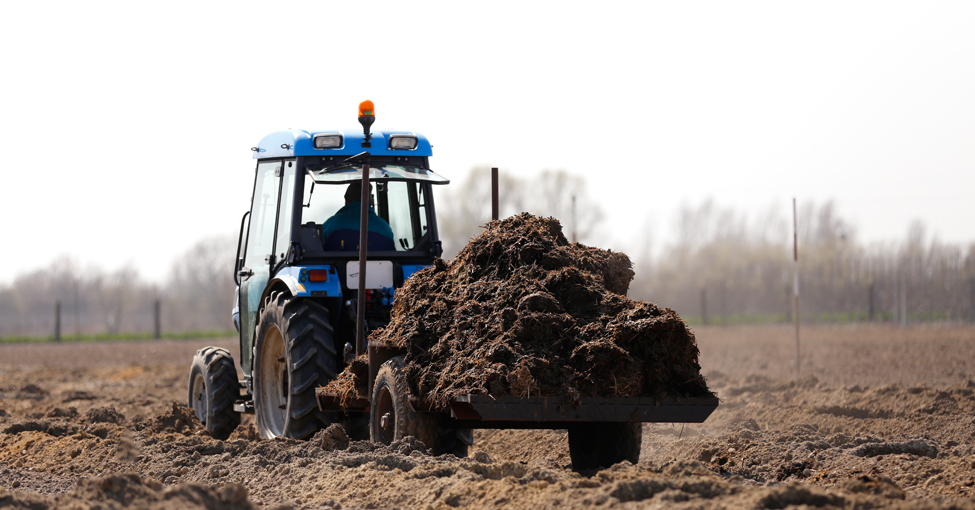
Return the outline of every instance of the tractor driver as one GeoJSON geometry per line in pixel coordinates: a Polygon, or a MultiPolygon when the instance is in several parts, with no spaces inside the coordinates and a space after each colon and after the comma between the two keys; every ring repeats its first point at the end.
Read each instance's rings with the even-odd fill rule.
{"type": "MultiPolygon", "coordinates": [[[[347,251],[358,250],[360,237],[360,226],[362,182],[352,182],[348,187],[344,196],[346,205],[338,210],[335,214],[323,223],[323,243],[326,251],[347,251]]],[[[368,223],[367,246],[368,250],[389,251],[395,250],[393,233],[388,223],[374,212],[372,205],[368,209],[368,223]]]]}

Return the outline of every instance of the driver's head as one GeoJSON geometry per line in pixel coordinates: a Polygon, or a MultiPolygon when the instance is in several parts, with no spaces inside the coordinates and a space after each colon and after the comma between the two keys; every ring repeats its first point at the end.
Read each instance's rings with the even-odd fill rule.
{"type": "MultiPolygon", "coordinates": [[[[362,189],[361,181],[357,181],[349,184],[344,196],[347,205],[352,202],[361,201],[361,197],[362,189]]],[[[371,194],[372,187],[370,183],[370,196],[371,194]]]]}

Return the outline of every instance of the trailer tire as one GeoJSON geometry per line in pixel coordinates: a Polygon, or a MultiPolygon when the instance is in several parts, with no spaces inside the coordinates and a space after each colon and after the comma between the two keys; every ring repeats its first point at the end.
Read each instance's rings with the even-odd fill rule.
{"type": "Polygon", "coordinates": [[[197,351],[192,361],[189,379],[188,406],[193,409],[197,417],[212,437],[222,440],[226,440],[241,422],[241,415],[233,409],[234,404],[240,397],[240,387],[233,359],[228,351],[221,348],[209,346],[197,351]]]}
{"type": "Polygon", "coordinates": [[[315,389],[336,378],[337,356],[333,340],[333,330],[329,322],[329,312],[322,304],[306,299],[293,299],[279,292],[273,292],[260,313],[256,330],[255,363],[253,372],[255,416],[258,432],[264,438],[287,437],[299,439],[308,438],[334,421],[333,417],[319,409],[315,389]]]}
{"type": "Polygon", "coordinates": [[[414,436],[423,443],[431,454],[438,455],[449,453],[459,457],[467,457],[469,446],[473,444],[473,435],[470,429],[447,428],[442,426],[446,415],[435,413],[416,412],[410,400],[411,393],[406,379],[404,357],[398,356],[387,361],[379,368],[373,387],[370,417],[370,437],[373,442],[388,444],[409,436],[414,436]]]}
{"type": "Polygon", "coordinates": [[[642,435],[642,423],[602,422],[604,423],[582,423],[571,425],[568,429],[568,434],[571,462],[575,471],[596,469],[602,467],[608,467],[625,460],[634,464],[638,463],[641,449],[642,435]]]}
{"type": "Polygon", "coordinates": [[[411,393],[406,379],[405,366],[402,355],[388,360],[380,366],[375,379],[370,406],[370,438],[373,443],[389,444],[413,435],[428,447],[433,443],[432,438],[428,433],[428,427],[423,426],[410,400],[411,393]]]}

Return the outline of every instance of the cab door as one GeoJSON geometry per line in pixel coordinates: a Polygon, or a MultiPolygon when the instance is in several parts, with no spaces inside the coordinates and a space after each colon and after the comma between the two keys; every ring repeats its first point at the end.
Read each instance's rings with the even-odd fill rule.
{"type": "Polygon", "coordinates": [[[274,246],[278,207],[281,196],[281,186],[284,162],[280,160],[259,161],[257,167],[246,241],[242,249],[243,255],[238,261],[240,325],[240,362],[243,373],[249,380],[252,369],[254,337],[258,310],[260,306],[260,301],[269,280],[271,265],[274,261],[274,246]]]}

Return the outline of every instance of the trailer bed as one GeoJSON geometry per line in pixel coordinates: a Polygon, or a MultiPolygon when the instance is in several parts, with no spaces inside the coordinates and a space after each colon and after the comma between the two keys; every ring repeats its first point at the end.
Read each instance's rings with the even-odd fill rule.
{"type": "MultiPolygon", "coordinates": [[[[700,423],[705,421],[718,406],[720,400],[716,397],[677,398],[628,397],[618,398],[583,397],[575,399],[548,396],[528,397],[477,395],[461,395],[449,402],[449,412],[454,426],[465,428],[565,428],[568,424],[584,422],[641,422],[700,423]]],[[[319,390],[319,406],[324,411],[353,413],[369,411],[369,400],[363,395],[340,401],[338,396],[319,390]]],[[[414,399],[412,403],[417,412],[436,412],[428,403],[414,399]]]]}

